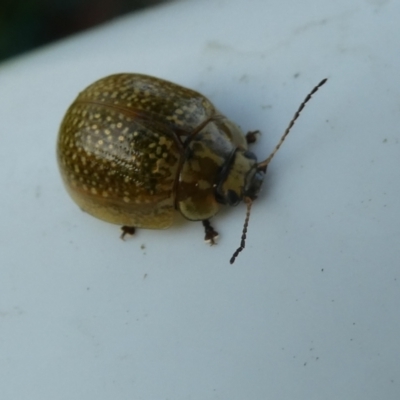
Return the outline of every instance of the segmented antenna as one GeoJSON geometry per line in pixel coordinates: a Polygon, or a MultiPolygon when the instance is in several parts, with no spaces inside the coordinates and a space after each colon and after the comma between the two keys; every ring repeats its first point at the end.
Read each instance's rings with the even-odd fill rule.
{"type": "MultiPolygon", "coordinates": [[[[265,172],[268,165],[281,146],[306,104],[317,91],[320,87],[326,83],[327,79],[323,79],[319,84],[315,86],[312,90],[306,97],[297,110],[284,133],[275,148],[266,160],[261,162],[257,165],[257,169],[265,172]]],[[[246,237],[252,203],[252,201],[248,196],[243,199],[247,206],[247,211],[242,233],[240,246],[236,250],[232,256],[230,260],[230,264],[233,264],[240,252],[244,250],[245,246],[246,237]]]]}
{"type": "Polygon", "coordinates": [[[247,206],[247,209],[245,221],[243,228],[240,245],[236,250],[232,256],[230,260],[230,264],[233,264],[235,260],[239,254],[245,247],[246,235],[250,216],[250,212],[252,204],[252,200],[248,197],[245,197],[244,200],[247,206]]]}
{"type": "Polygon", "coordinates": [[[316,85],[303,101],[294,115],[287,128],[275,148],[266,160],[258,164],[258,170],[265,170],[268,165],[281,146],[294,124],[307,102],[311,99],[312,95],[316,93],[319,88],[327,82],[327,78],[321,81],[318,85],[316,85]]]}

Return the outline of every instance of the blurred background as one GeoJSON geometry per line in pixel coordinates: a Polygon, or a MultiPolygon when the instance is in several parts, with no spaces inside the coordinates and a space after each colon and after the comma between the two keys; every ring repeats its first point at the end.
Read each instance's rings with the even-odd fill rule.
{"type": "Polygon", "coordinates": [[[166,2],[169,0],[1,0],[0,11],[0,62],[6,59],[67,36],[97,25],[121,15],[157,4],[166,2]]]}

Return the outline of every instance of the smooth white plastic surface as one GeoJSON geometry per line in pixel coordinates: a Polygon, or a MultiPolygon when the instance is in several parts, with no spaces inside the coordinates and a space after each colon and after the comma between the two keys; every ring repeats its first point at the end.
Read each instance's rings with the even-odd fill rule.
{"type": "Polygon", "coordinates": [[[0,65],[0,398],[6,400],[66,399],[227,400],[261,399],[298,400],[398,400],[400,395],[400,276],[399,269],[400,247],[400,96],[399,73],[400,2],[386,0],[318,0],[284,1],[204,0],[176,2],[125,17],[80,35],[0,65]],[[178,218],[175,226],[167,231],[138,231],[136,237],[121,242],[118,228],[82,213],[65,193],[56,164],[55,146],[59,122],[79,91],[97,79],[116,72],[141,72],[161,77],[202,92],[246,131],[260,129],[263,135],[253,147],[260,160],[270,153],[304,96],[325,76],[330,79],[309,103],[268,170],[261,196],[253,206],[246,248],[232,267],[227,261],[239,243],[246,209],[243,205],[222,211],[212,222],[220,233],[219,245],[210,248],[203,243],[203,226],[178,218]]]}

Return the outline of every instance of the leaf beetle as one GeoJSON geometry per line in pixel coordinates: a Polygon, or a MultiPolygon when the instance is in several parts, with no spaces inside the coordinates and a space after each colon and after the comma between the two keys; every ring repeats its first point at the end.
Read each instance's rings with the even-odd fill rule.
{"type": "Polygon", "coordinates": [[[272,153],[263,162],[258,162],[256,157],[248,148],[248,143],[254,141],[255,131],[244,135],[240,128],[218,111],[206,97],[194,91],[161,79],[141,74],[121,73],[100,79],[82,91],[66,112],[60,128],[57,144],[57,159],[65,187],[74,201],[85,211],[97,218],[122,226],[122,237],[127,233],[133,233],[135,228],[164,229],[172,226],[175,209],[179,211],[187,220],[202,221],[205,231],[205,240],[214,245],[217,233],[208,221],[219,211],[221,205],[235,206],[243,200],[247,205],[247,212],[240,245],[231,258],[231,264],[245,246],[246,234],[252,202],[257,198],[268,165],[280,147],[310,97],[327,81],[323,79],[308,95],[302,103],[272,153]]]}

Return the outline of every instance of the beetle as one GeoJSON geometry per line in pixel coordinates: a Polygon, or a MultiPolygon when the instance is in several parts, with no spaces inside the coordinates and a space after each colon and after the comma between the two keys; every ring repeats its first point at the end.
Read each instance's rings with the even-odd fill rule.
{"type": "Polygon", "coordinates": [[[243,200],[247,205],[247,212],[240,245],[231,258],[231,264],[245,246],[246,234],[252,202],[257,198],[268,165],[282,144],[300,113],[311,97],[327,80],[322,80],[308,95],[302,103],[272,153],[263,162],[258,162],[256,157],[248,148],[248,144],[254,141],[256,131],[245,135],[238,126],[218,111],[206,97],[197,92],[158,78],[141,74],[122,73],[109,76],[96,81],[81,92],[66,112],[60,128],[57,144],[57,157],[60,170],[67,191],[80,208],[99,219],[122,226],[122,238],[128,233],[133,234],[136,228],[163,229],[172,226],[175,209],[179,211],[187,220],[202,221],[205,231],[205,240],[214,245],[218,234],[208,221],[219,211],[221,205],[235,206],[243,200]]]}

